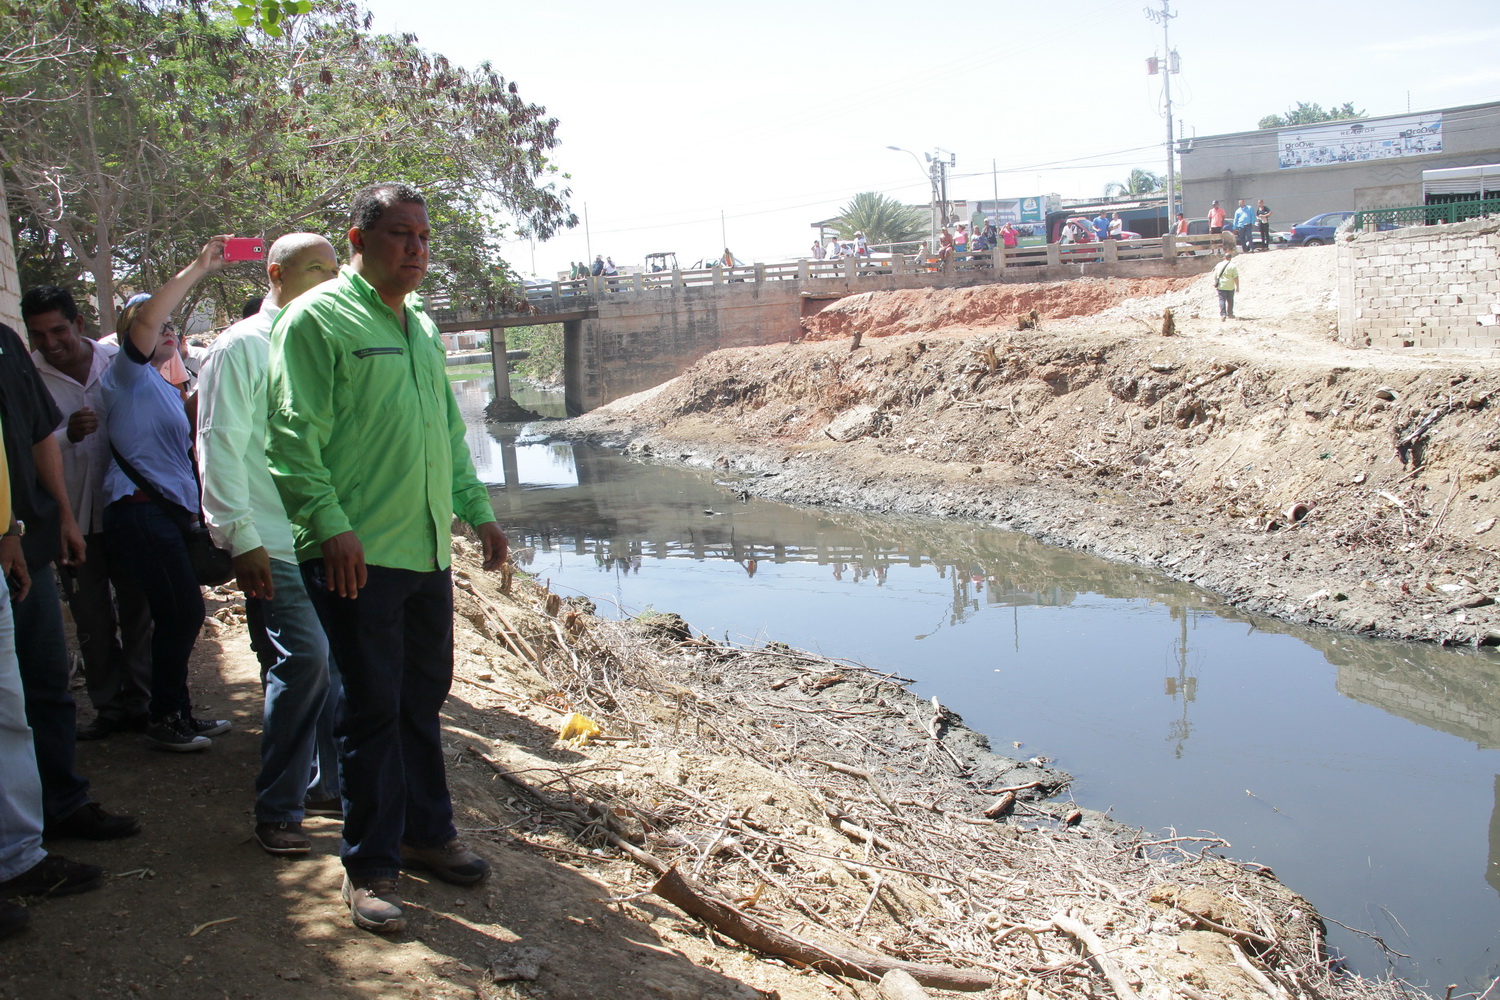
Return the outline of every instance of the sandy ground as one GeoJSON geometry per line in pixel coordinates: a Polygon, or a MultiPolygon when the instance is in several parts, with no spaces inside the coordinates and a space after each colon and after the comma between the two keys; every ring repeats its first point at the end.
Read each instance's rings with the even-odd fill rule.
{"type": "Polygon", "coordinates": [[[1248,611],[1371,634],[1464,644],[1500,641],[1493,526],[1500,515],[1500,427],[1494,418],[1500,371],[1495,361],[1352,349],[1335,342],[1334,246],[1245,256],[1236,319],[1220,322],[1210,277],[1114,283],[1105,278],[1049,285],[867,293],[838,303],[805,322],[811,339],[798,344],[716,352],[670,383],[587,414],[562,432],[687,462],[749,473],[744,488],[775,499],[978,519],[1115,559],[1144,564],[1218,592],[1248,611]],[[1036,307],[1041,329],[1017,331],[1018,314],[1036,307]],[[1172,310],[1177,335],[1160,335],[1166,309],[1172,310]],[[1079,300],[1048,312],[1070,294],[1079,300]]]}

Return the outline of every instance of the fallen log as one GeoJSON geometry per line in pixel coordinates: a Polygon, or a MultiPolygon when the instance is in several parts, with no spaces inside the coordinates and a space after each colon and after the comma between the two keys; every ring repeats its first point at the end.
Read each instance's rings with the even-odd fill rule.
{"type": "Polygon", "coordinates": [[[844,947],[814,943],[771,926],[725,902],[714,897],[674,867],[663,874],[653,886],[652,891],[726,936],[756,950],[787,959],[799,965],[854,978],[878,982],[886,972],[899,971],[907,973],[919,984],[933,988],[963,991],[979,991],[991,988],[996,982],[994,974],[984,970],[967,970],[908,962],[844,947]]]}
{"type": "Polygon", "coordinates": [[[878,985],[882,1000],[929,1000],[930,995],[907,973],[893,969],[881,978],[878,985]]]}

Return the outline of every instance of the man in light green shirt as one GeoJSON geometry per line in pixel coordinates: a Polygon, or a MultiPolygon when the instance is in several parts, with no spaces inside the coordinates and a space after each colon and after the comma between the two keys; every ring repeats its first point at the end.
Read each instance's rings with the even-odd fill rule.
{"type": "Polygon", "coordinates": [[[358,193],[351,212],[351,262],[339,275],[283,308],[272,329],[267,458],[292,526],[296,557],[344,680],[346,705],[338,730],[345,813],[341,856],[346,872],[342,896],[357,926],[380,933],[397,933],[407,924],[397,885],[400,868],[423,868],[454,884],[475,884],[488,875],[489,865],[457,837],[446,780],[439,713],[452,679],[452,591],[449,563],[451,520],[455,513],[479,532],[485,569],[498,570],[507,558],[507,540],[496,524],[485,486],[477,479],[464,438],[465,429],[446,376],[443,342],[414,292],[426,275],[430,228],[422,195],[404,184],[381,184],[358,193]]]}
{"type": "Polygon", "coordinates": [[[1234,260],[1235,252],[1232,247],[1226,247],[1226,257],[1213,271],[1222,323],[1228,318],[1234,318],[1234,297],[1239,288],[1240,276],[1234,260]]]}

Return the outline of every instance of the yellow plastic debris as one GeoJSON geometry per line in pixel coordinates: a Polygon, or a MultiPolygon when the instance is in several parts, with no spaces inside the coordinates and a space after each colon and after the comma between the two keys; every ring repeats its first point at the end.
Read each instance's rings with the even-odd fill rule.
{"type": "Polygon", "coordinates": [[[596,722],[584,715],[575,712],[569,714],[564,720],[559,731],[559,738],[576,746],[581,746],[585,744],[592,738],[601,734],[602,729],[596,722]]]}

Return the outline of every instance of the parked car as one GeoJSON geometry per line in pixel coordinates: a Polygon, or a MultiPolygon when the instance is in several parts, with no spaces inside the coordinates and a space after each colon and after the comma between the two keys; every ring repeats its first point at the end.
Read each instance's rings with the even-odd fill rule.
{"type": "Polygon", "coordinates": [[[1335,232],[1345,221],[1351,219],[1355,213],[1351,211],[1340,211],[1317,215],[1293,227],[1290,233],[1289,243],[1293,246],[1319,246],[1331,243],[1335,232]]]}

